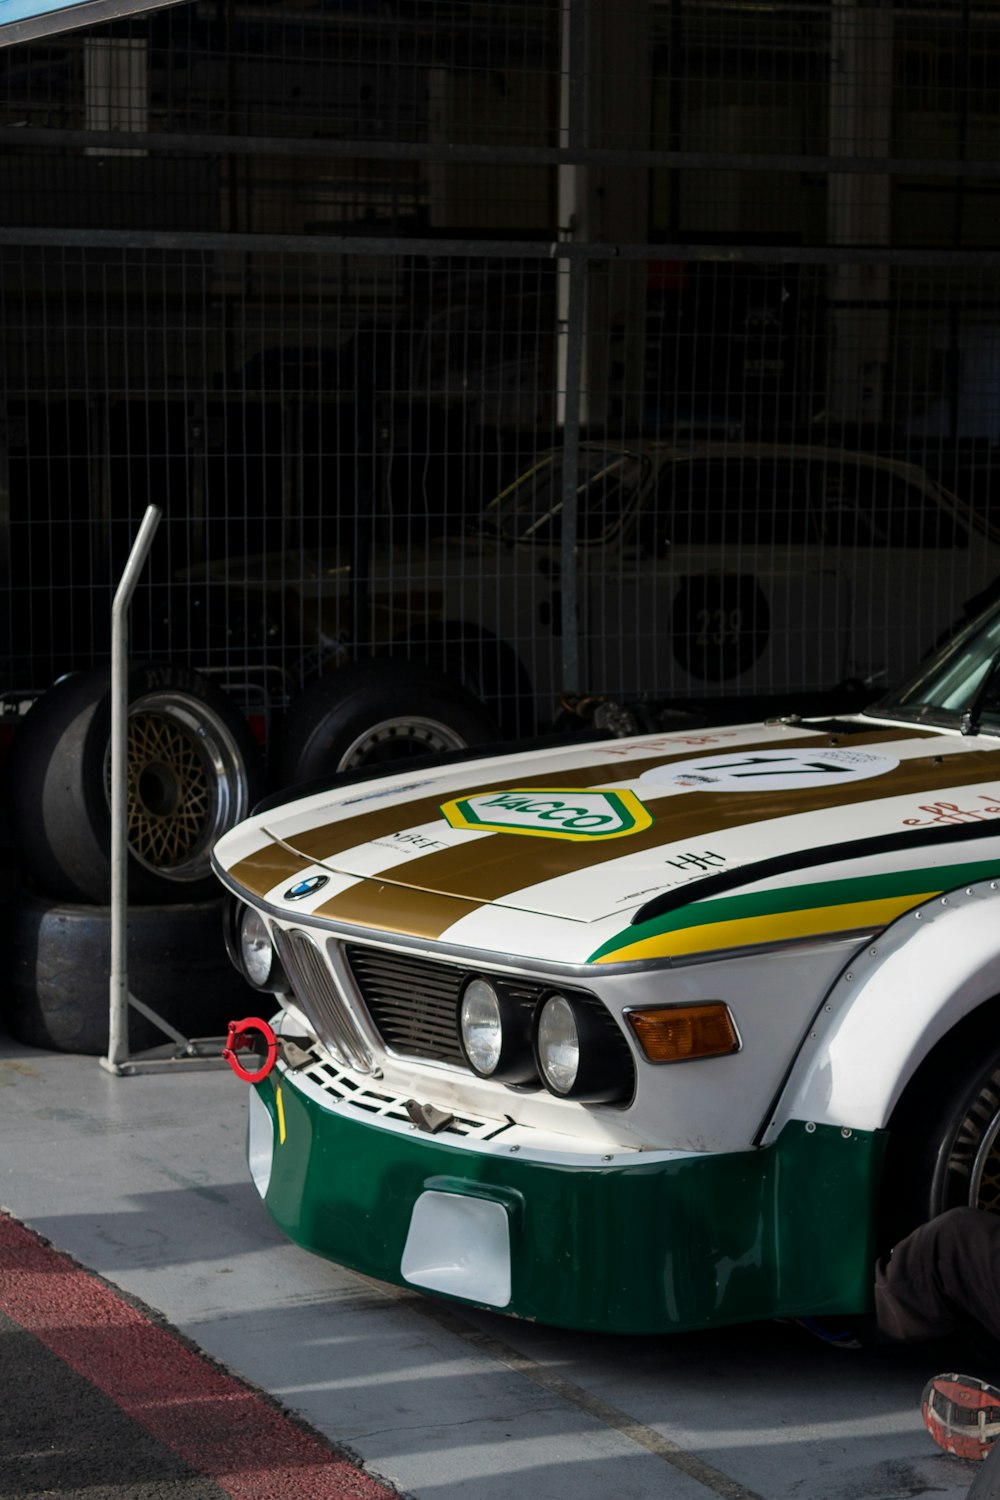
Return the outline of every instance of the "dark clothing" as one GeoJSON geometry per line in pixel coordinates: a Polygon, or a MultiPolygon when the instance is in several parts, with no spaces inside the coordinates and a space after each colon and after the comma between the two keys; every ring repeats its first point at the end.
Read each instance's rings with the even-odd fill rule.
{"type": "Polygon", "coordinates": [[[971,1335],[982,1329],[1000,1346],[1000,1216],[974,1208],[960,1207],[949,1210],[906,1236],[876,1268],[875,1309],[880,1332],[895,1340],[931,1340],[954,1334],[971,1335]]]}

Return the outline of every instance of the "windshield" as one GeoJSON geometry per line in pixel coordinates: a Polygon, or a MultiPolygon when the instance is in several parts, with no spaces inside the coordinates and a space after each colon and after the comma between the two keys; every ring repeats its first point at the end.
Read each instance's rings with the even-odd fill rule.
{"type": "MultiPolygon", "coordinates": [[[[649,471],[649,459],[619,450],[583,448],[579,453],[577,497],[578,508],[577,533],[580,542],[600,541],[612,531],[632,505],[649,471]]],[[[562,534],[563,472],[562,458],[551,453],[489,504],[483,514],[484,523],[509,541],[558,544],[562,534]]]]}
{"type": "Polygon", "coordinates": [[[1000,733],[1000,673],[994,673],[991,682],[987,681],[992,666],[1000,654],[1000,609],[994,606],[955,635],[949,642],[928,658],[903,685],[867,710],[878,717],[900,717],[947,725],[959,725],[963,715],[973,710],[982,730],[1000,733]]]}

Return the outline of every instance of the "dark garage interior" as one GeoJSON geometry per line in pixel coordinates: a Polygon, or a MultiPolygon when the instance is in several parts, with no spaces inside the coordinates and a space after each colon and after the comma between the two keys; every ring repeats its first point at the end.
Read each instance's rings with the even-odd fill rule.
{"type": "Polygon", "coordinates": [[[706,701],[856,685],[876,695],[971,607],[992,580],[1000,406],[997,156],[1000,14],[970,0],[785,3],[764,8],[723,0],[479,4],[461,0],[272,4],[200,0],[7,46],[0,54],[2,104],[0,578],[5,629],[0,672],[6,723],[60,676],[107,660],[112,592],[146,506],[164,515],[133,609],[132,654],[206,670],[272,740],[283,712],[316,677],[374,653],[418,660],[462,683],[506,735],[547,729],[565,691],[706,701]]]}
{"type": "MultiPolygon", "coordinates": [[[[664,728],[873,703],[998,592],[1000,448],[1000,11],[975,0],[626,0],[287,0],[186,0],[145,10],[126,0],[93,0],[108,19],[0,33],[0,320],[0,808],[28,1006],[34,1007],[51,925],[77,906],[107,944],[116,796],[128,802],[129,902],[149,915],[185,901],[206,907],[202,950],[223,967],[210,855],[216,839],[268,793],[421,755],[583,731],[664,728]],[[113,599],[142,521],[160,520],[129,608],[127,784],[115,794],[109,680],[113,599]]],[[[102,1016],[103,959],[82,1010],[102,1016]]]]}

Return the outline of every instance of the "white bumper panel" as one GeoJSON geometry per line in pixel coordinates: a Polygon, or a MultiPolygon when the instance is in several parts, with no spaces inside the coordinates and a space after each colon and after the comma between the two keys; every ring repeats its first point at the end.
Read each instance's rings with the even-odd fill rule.
{"type": "Polygon", "coordinates": [[[415,1203],[401,1262],[401,1275],[412,1285],[500,1308],[508,1306],[511,1295],[511,1259],[508,1211],[501,1203],[477,1197],[432,1190],[424,1191],[415,1203]]]}

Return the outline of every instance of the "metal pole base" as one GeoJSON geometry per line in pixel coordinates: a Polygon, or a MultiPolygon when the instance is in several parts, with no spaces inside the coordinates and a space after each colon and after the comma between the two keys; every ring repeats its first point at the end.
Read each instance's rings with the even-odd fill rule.
{"type": "Polygon", "coordinates": [[[228,1064],[221,1055],[228,1038],[220,1037],[186,1039],[182,1045],[168,1043],[133,1055],[121,1062],[114,1062],[107,1055],[99,1058],[100,1067],[116,1076],[122,1077],[155,1072],[168,1073],[226,1068],[228,1064]]]}

